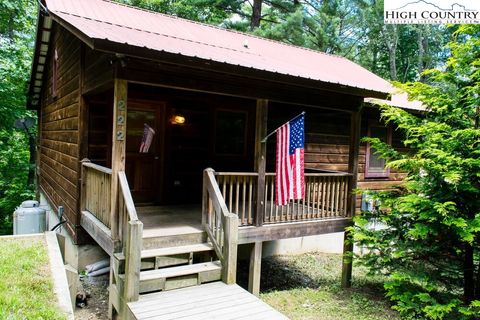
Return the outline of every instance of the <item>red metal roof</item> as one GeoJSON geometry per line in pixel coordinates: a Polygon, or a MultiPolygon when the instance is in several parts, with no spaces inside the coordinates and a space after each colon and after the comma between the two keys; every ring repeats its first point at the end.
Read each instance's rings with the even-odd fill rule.
{"type": "Polygon", "coordinates": [[[84,36],[83,40],[95,48],[95,40],[104,40],[124,45],[143,48],[237,66],[346,86],[385,94],[392,90],[388,82],[355,63],[344,58],[294,46],[249,35],[158,13],[143,10],[104,0],[46,0],[47,8],[54,18],[58,18],[75,29],[84,36]]]}

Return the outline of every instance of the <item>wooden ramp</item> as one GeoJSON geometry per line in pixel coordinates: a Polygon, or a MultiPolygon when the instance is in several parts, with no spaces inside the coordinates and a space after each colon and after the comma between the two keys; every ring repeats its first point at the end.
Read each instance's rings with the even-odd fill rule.
{"type": "Polygon", "coordinates": [[[128,303],[128,307],[131,319],[144,320],[165,320],[169,319],[196,320],[216,319],[227,320],[241,319],[256,320],[262,319],[269,320],[274,320],[279,319],[284,320],[288,318],[237,285],[228,285],[220,281],[201,285],[169,291],[149,294],[140,296],[139,301],[128,303]]]}

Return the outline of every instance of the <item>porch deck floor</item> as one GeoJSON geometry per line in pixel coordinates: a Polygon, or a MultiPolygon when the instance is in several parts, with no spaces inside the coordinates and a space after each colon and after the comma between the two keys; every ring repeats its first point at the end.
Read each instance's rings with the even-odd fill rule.
{"type": "Polygon", "coordinates": [[[184,234],[203,232],[204,231],[201,225],[201,205],[178,205],[174,206],[140,206],[136,207],[138,216],[143,225],[143,238],[154,237],[159,235],[166,236],[184,234]]]}
{"type": "Polygon", "coordinates": [[[222,282],[215,282],[207,284],[141,296],[139,301],[127,303],[130,311],[136,320],[151,319],[165,320],[170,319],[197,320],[208,319],[234,320],[237,319],[260,320],[288,320],[288,318],[277,311],[258,298],[243,289],[237,285],[228,285],[222,282]]]}

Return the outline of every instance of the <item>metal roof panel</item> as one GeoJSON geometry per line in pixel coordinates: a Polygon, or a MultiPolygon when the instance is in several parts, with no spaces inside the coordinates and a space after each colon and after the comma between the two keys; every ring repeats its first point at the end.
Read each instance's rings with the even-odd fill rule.
{"type": "Polygon", "coordinates": [[[357,64],[344,58],[294,46],[242,33],[166,15],[139,9],[105,0],[47,0],[46,4],[49,11],[77,29],[91,39],[106,39],[112,42],[192,57],[238,66],[347,86],[377,92],[389,93],[392,89],[388,82],[357,64]]]}

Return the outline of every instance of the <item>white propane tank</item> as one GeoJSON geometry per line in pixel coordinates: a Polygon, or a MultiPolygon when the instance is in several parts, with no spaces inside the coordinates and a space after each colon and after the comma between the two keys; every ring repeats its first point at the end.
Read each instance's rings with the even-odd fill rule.
{"type": "Polygon", "coordinates": [[[13,235],[21,234],[42,233],[46,230],[46,210],[39,207],[39,202],[34,200],[27,200],[22,203],[15,211],[13,215],[13,235]]]}

